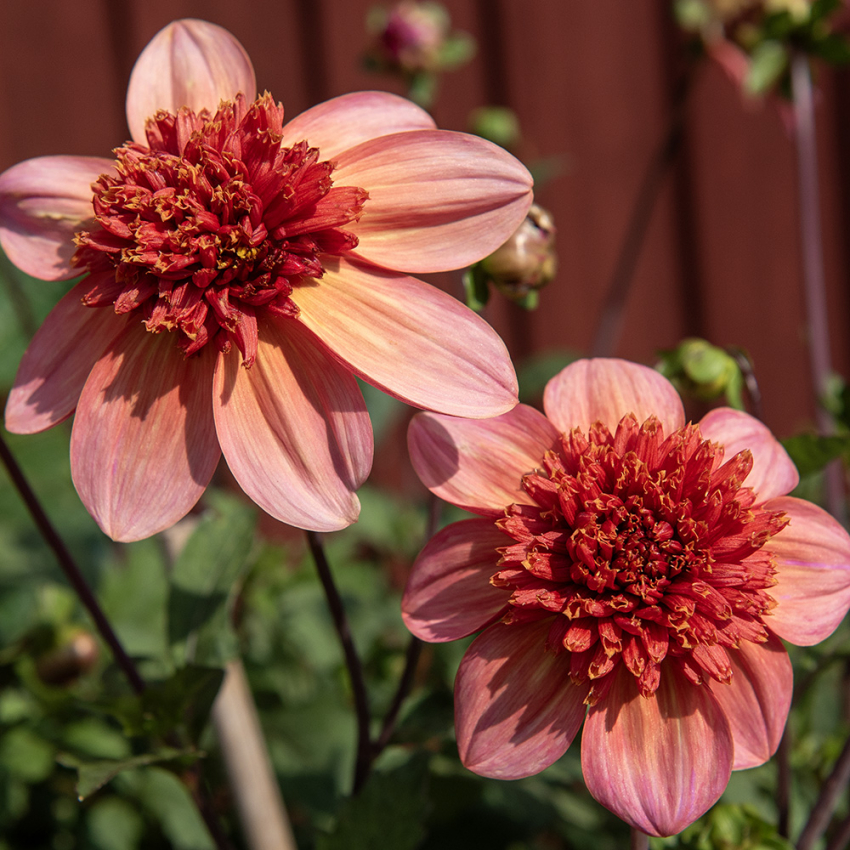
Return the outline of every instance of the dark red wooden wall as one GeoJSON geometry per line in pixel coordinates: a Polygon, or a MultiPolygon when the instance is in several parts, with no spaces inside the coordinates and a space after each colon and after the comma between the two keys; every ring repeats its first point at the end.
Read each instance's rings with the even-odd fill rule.
{"type": "MultiPolygon", "coordinates": [[[[560,175],[539,190],[539,201],[554,213],[558,228],[559,276],[544,294],[542,309],[529,315],[499,303],[490,316],[517,357],[562,346],[587,351],[636,193],[649,160],[667,131],[681,59],[681,41],[663,0],[444,0],[456,25],[477,37],[480,49],[473,63],[447,77],[434,111],[441,126],[464,130],[469,110],[486,103],[510,105],[520,116],[524,137],[520,153],[527,161],[553,157],[560,164],[560,175]]],[[[805,343],[794,146],[774,105],[748,103],[716,66],[706,64],[696,73],[686,107],[682,152],[666,181],[641,252],[628,305],[627,323],[617,354],[650,363],[657,349],[674,345],[684,334],[703,335],[716,343],[744,345],[753,356],[764,394],[767,421],[782,435],[812,421],[813,407],[805,343]]],[[[366,73],[359,61],[367,40],[364,22],[371,0],[66,0],[5,0],[0,6],[0,168],[39,154],[105,154],[128,136],[122,109],[127,80],[136,56],[156,31],[176,17],[201,17],[228,27],[242,42],[254,61],[260,88],[268,88],[292,115],[326,97],[361,88],[401,89],[394,81],[366,73]]],[[[850,170],[848,166],[850,78],[846,72],[821,74],[817,109],[823,218],[833,354],[836,370],[850,374],[847,241],[850,170]]]]}

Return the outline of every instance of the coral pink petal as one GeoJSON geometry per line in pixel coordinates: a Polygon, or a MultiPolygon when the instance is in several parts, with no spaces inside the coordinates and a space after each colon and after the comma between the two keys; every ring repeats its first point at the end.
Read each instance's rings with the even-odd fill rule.
{"type": "Polygon", "coordinates": [[[743,483],[754,490],[760,502],[779,496],[784,496],[796,487],[799,481],[797,469],[784,449],[771,433],[769,429],[758,420],[746,413],[728,408],[719,408],[709,412],[699,423],[703,438],[723,445],[725,449],[724,456],[727,461],[742,450],[750,450],[753,456],[753,468],[743,483]]]}
{"type": "Polygon", "coordinates": [[[641,365],[618,359],[587,359],[573,362],[548,382],[544,395],[544,409],[548,417],[560,431],[566,432],[576,427],[586,430],[597,421],[601,421],[613,432],[621,419],[631,412],[641,424],[652,415],[663,423],[665,435],[685,424],[684,411],[680,397],[670,382],[654,370],[641,365]]]}
{"type": "Polygon", "coordinates": [[[559,433],[541,413],[525,405],[519,405],[509,412],[490,419],[473,420],[428,413],[418,414],[411,422],[408,433],[408,446],[413,466],[425,486],[444,500],[476,513],[487,515],[502,515],[509,504],[533,504],[521,486],[522,476],[541,465],[545,452],[553,448],[559,438],[559,433]]]}
{"type": "Polygon", "coordinates": [[[722,684],[710,678],[709,686],[725,713],[731,729],[734,743],[734,770],[744,769],[761,765],[771,757],[778,747],[790,707],[793,689],[793,672],[788,654],[780,640],[772,634],[766,643],[760,644],[744,641],[737,650],[727,650],[733,671],[731,684],[722,684]]]}
{"type": "Polygon", "coordinates": [[[514,370],[503,342],[487,323],[457,300],[419,280],[341,259],[325,261],[326,273],[319,283],[300,285],[292,295],[301,310],[300,319],[343,361],[362,378],[411,405],[469,418],[486,418],[506,412],[517,404],[517,386],[514,370]]]}
{"type": "Polygon", "coordinates": [[[117,316],[111,309],[87,308],[80,303],[81,295],[91,287],[89,279],[84,279],[61,299],[38,330],[23,357],[6,405],[5,418],[6,429],[14,433],[35,433],[49,428],[68,417],[74,410],[90,372],[107,347],[126,325],[126,320],[117,316]]]}
{"type": "Polygon", "coordinates": [[[129,324],[96,364],[80,396],[71,437],[71,472],[80,498],[105,533],[115,540],[130,541],[145,538],[173,525],[195,505],[211,478],[220,456],[212,415],[211,392],[214,357],[209,348],[187,361],[170,334],[150,335],[138,324],[129,324]]]}
{"type": "Polygon", "coordinates": [[[430,642],[442,642],[465,637],[481,629],[506,609],[509,593],[490,584],[489,579],[496,571],[499,558],[497,547],[509,545],[512,541],[495,527],[492,521],[484,519],[472,519],[450,524],[431,539],[417,558],[410,575],[402,602],[402,616],[407,627],[417,637],[430,642]]]}
{"type": "Polygon", "coordinates": [[[569,660],[544,649],[552,618],[543,621],[520,625],[493,624],[474,641],[462,660],[455,683],[455,721],[459,752],[465,767],[481,775],[501,779],[516,779],[536,774],[559,758],[569,747],[585,718],[587,685],[575,685],[569,680],[569,660]]]}
{"type": "Polygon", "coordinates": [[[11,261],[26,273],[45,280],[62,280],[78,276],[81,272],[69,263],[76,249],[72,238],[82,224],[94,217],[91,185],[100,174],[114,172],[113,163],[104,158],[69,156],[48,156],[28,160],[11,167],[0,175],[0,244],[11,261]]]}
{"type": "Polygon", "coordinates": [[[322,160],[333,159],[347,149],[366,141],[389,134],[435,128],[434,119],[424,110],[407,99],[385,92],[369,91],[343,95],[324,102],[305,111],[286,124],[283,129],[284,143],[287,147],[303,139],[320,150],[322,160]]]}
{"type": "Polygon", "coordinates": [[[532,179],[525,167],[505,150],[477,137],[448,131],[424,130],[382,136],[363,143],[338,155],[334,183],[361,187],[370,193],[361,219],[348,228],[359,236],[358,255],[381,266],[414,273],[433,272],[460,268],[478,261],[502,245],[520,225],[532,201],[532,179]]]}
{"type": "Polygon", "coordinates": [[[371,426],[361,393],[353,376],[332,358],[307,330],[295,319],[269,320],[260,324],[258,353],[255,363],[247,370],[234,354],[220,356],[215,378],[214,403],[217,431],[227,463],[243,490],[270,515],[288,524],[315,531],[329,531],[344,528],[357,520],[360,504],[354,492],[370,473],[373,451],[371,426]]]}
{"type": "Polygon", "coordinates": [[[628,824],[649,835],[666,836],[676,834],[696,820],[718,800],[728,783],[733,762],[733,739],[725,714],[709,688],[694,686],[670,664],[665,664],[656,696],[648,699],[639,695],[636,678],[621,664],[608,695],[590,709],[582,738],[582,767],[586,784],[594,797],[628,824]]]}
{"type": "Polygon", "coordinates": [[[765,618],[765,624],[782,638],[796,645],[809,646],[824,640],[837,628],[850,607],[850,537],[841,525],[830,514],[813,504],[793,497],[781,497],[764,504],[765,509],[784,511],[790,518],[790,523],[764,546],[776,557],[777,584],[767,591],[779,603],[765,618]]]}
{"type": "Polygon", "coordinates": [[[250,102],[256,97],[256,81],[253,66],[243,47],[228,31],[214,24],[194,19],[185,19],[172,22],[156,34],[137,59],[130,78],[126,103],[127,118],[133,140],[146,145],[145,123],[160,109],[175,113],[183,106],[197,112],[205,109],[215,112],[221,100],[231,100],[241,91],[250,102]]]}

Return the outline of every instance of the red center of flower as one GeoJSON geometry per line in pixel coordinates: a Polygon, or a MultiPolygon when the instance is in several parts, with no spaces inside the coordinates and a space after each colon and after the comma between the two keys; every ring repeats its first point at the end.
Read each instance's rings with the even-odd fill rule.
{"type": "Polygon", "coordinates": [[[322,254],[339,255],[357,246],[357,236],[340,228],[359,218],[368,195],[362,188],[332,186],[333,161],[319,161],[319,151],[302,141],[290,147],[282,147],[283,108],[266,93],[249,106],[241,93],[234,102],[223,102],[215,114],[182,109],[175,115],[161,110],[147,122],[147,147],[131,142],[116,150],[116,175],[101,175],[93,186],[96,229],[78,233],[74,263],[90,271],[91,287],[82,302],[91,307],[113,306],[118,314],[141,311],[146,328],[153,332],[178,331],[180,345],[188,357],[212,340],[225,353],[235,344],[249,367],[257,352],[257,310],[262,309],[281,316],[297,316],[298,309],[289,296],[301,279],[322,277],[322,254]]]}
{"type": "Polygon", "coordinates": [[[586,435],[578,429],[562,436],[558,449],[547,453],[540,470],[526,475],[522,483],[534,506],[512,505],[496,525],[517,543],[499,550],[503,557],[492,583],[511,591],[508,624],[552,617],[547,646],[558,654],[569,653],[570,675],[575,682],[590,682],[589,704],[603,697],[614,678],[610,674],[622,664],[637,678],[640,691],[645,697],[657,690],[663,659],[678,664],[691,682],[729,681],[733,672],[726,651],[743,641],[764,642],[768,636],[761,618],[776,604],[764,590],[775,584],[773,558],[764,545],[789,522],[783,513],[753,506],[757,496],[742,484],[752,466],[752,455],[745,450],[723,464],[721,447],[702,439],[698,427],[689,425],[665,437],[660,423],[652,417],[640,427],[632,415],[623,417],[614,435],[599,422],[586,435]]]}

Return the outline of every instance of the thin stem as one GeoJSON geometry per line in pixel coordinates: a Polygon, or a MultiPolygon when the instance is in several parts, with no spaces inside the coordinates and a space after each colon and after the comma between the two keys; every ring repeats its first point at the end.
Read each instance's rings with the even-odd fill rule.
{"type": "Polygon", "coordinates": [[[684,115],[684,106],[689,86],[689,77],[687,74],[681,81],[675,94],[671,119],[666,135],[652,157],[645,173],[632,211],[610,283],[604,299],[600,317],[590,350],[592,357],[609,356],[615,353],[624,322],[626,305],[637,262],[655,206],[668,171],[674,162],[680,149],[683,137],[684,115]]]}
{"type": "MultiPolygon", "coordinates": [[[[374,760],[379,755],[387,745],[394,731],[400,710],[413,685],[416,670],[422,649],[422,641],[412,635],[407,649],[405,666],[393,701],[384,719],[380,734],[372,749],[372,756],[374,760]]],[[[430,493],[428,508],[428,517],[423,544],[427,543],[436,532],[439,525],[442,506],[441,500],[435,494],[430,493]]]]}
{"type": "Polygon", "coordinates": [[[850,738],[846,743],[830,775],[822,786],[821,791],[797,842],[797,850],[810,850],[824,833],[830,822],[834,811],[839,799],[850,783],[850,738]]]}
{"type": "Polygon", "coordinates": [[[5,441],[0,433],[0,458],[47,545],[51,548],[66,578],[93,619],[100,634],[111,650],[117,664],[121,668],[135,693],[141,695],[145,689],[145,683],[133,662],[123,648],[109,622],[66,546],[50,521],[5,441]]]}
{"type": "Polygon", "coordinates": [[[777,751],[776,758],[778,775],[777,780],[777,797],[778,819],[777,831],[780,836],[786,839],[790,837],[790,787],[791,781],[790,758],[790,732],[788,727],[786,726],[777,751]]]}
{"type": "Polygon", "coordinates": [[[850,816],[843,819],[831,839],[827,845],[826,850],[844,850],[850,842],[850,816]]]}
{"type": "MultiPolygon", "coordinates": [[[[799,211],[801,234],[804,285],[807,316],[811,375],[816,405],[816,419],[819,433],[826,435],[833,433],[833,421],[821,402],[832,370],[821,226],[813,87],[808,59],[805,54],[797,53],[792,60],[791,75],[798,171],[799,211]]],[[[834,462],[825,469],[826,503],[831,513],[840,519],[843,513],[843,483],[840,462],[834,462]]]]}
{"type": "Polygon", "coordinates": [[[633,827],[631,828],[630,843],[630,850],[648,850],[649,846],[649,836],[633,827]]]}
{"type": "Polygon", "coordinates": [[[316,532],[306,531],[308,544],[315,563],[320,580],[323,586],[331,614],[343,651],[351,683],[357,721],[357,751],[353,784],[353,794],[358,794],[369,775],[371,765],[370,716],[362,664],[354,646],[350,628],[339,593],[335,585],[320,537],[316,532]]]}
{"type": "Polygon", "coordinates": [[[406,661],[396,694],[383,722],[381,731],[372,749],[372,759],[376,758],[387,745],[395,729],[400,710],[413,685],[416,669],[422,650],[422,641],[412,635],[406,653],[406,661]]]}

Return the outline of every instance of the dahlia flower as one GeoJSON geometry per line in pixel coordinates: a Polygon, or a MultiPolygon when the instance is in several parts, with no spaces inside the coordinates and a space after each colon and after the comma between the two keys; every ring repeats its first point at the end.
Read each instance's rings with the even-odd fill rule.
{"type": "Polygon", "coordinates": [[[415,635],[432,642],[453,640],[481,631],[464,656],[455,683],[456,732],[461,759],[468,768],[485,776],[512,779],[537,773],[562,756],[583,724],[581,759],[586,784],[595,798],[632,826],[651,835],[674,835],[705,812],[722,794],[732,770],[763,764],[778,747],[791,701],[792,669],[781,639],[803,646],[823,640],[836,628],[850,606],[850,538],[837,521],[815,505],[786,495],[798,483],[796,468],[766,427],[749,415],[732,409],[714,409],[697,425],[685,423],[682,403],[669,381],[650,369],[618,360],[584,360],[570,365],[546,385],[543,415],[525,404],[489,421],[464,420],[437,414],[416,414],[409,433],[410,456],[421,479],[436,495],[480,516],[447,526],[430,541],[415,563],[403,599],[404,621],[415,635]]]}
{"type": "Polygon", "coordinates": [[[352,93],[319,105],[284,124],[282,107],[267,94],[257,97],[254,70],[243,48],[226,30],[198,20],[173,22],[154,37],[134,66],[126,99],[131,140],[114,151],[114,159],[58,155],[25,161],[0,174],[0,243],[14,264],[35,277],[54,281],[84,275],[51,312],[25,354],[6,408],[6,427],[17,433],[41,432],[76,412],[71,439],[72,477],[83,502],[104,531],[116,540],[138,540],[167,527],[188,512],[206,488],[222,452],[242,489],[264,509],[282,521],[313,530],[337,530],[355,521],[360,507],[355,492],[371,470],[372,428],[354,375],[413,405],[471,418],[501,414],[516,404],[516,379],[503,343],[485,323],[451,297],[406,274],[460,268],[489,254],[516,229],[531,203],[531,178],[523,166],[503,150],[472,136],[436,130],[430,115],[405,99],[379,92],[352,93]]]}

